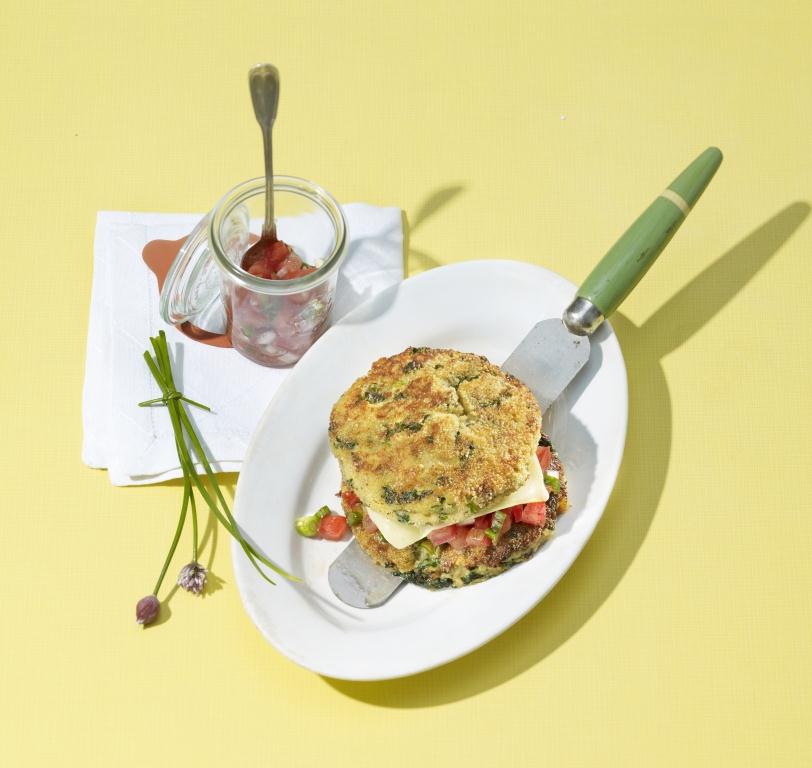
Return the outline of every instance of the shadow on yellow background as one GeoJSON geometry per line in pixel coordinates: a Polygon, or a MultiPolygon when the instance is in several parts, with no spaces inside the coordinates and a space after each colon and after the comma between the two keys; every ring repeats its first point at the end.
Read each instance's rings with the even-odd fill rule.
{"type": "MultiPolygon", "coordinates": [[[[661,359],[682,345],[711,320],[753,277],[772,258],[808,216],[811,208],[806,202],[795,202],[774,215],[683,287],[640,327],[621,314],[613,315],[612,322],[623,349],[629,376],[629,425],[623,463],[614,492],[591,541],[563,579],[540,605],[504,634],[466,657],[429,672],[393,681],[356,683],[324,678],[329,685],[347,696],[378,706],[404,708],[435,706],[457,701],[498,686],[544,660],[576,633],[600,608],[626,573],[647,535],[662,494],[671,451],[672,418],[669,391],[661,359]]],[[[441,206],[458,192],[439,196],[441,206]]]]}
{"type": "Polygon", "coordinates": [[[413,247],[411,241],[412,234],[420,228],[424,222],[445,207],[465,189],[463,185],[458,184],[441,187],[429,194],[418,208],[410,221],[404,211],[402,219],[404,241],[404,273],[406,277],[440,266],[440,262],[430,253],[413,247]]]}

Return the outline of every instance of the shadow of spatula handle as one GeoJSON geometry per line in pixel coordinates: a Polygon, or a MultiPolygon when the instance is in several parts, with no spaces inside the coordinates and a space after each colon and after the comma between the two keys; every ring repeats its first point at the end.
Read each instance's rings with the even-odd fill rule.
{"type": "Polygon", "coordinates": [[[717,147],[710,147],[703,152],[663,191],[614,244],[581,285],[575,300],[564,313],[564,322],[571,332],[581,335],[591,334],[603,320],[613,313],[645,274],[671,239],[709,183],[722,161],[722,153],[717,147]]]}

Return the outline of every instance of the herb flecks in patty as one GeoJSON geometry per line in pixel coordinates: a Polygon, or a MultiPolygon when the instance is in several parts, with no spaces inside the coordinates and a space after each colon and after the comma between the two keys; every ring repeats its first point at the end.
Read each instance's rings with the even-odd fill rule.
{"type": "Polygon", "coordinates": [[[402,492],[398,492],[389,486],[382,487],[382,498],[386,504],[391,505],[397,504],[400,505],[413,503],[421,500],[429,496],[433,493],[432,489],[419,491],[414,489],[402,492]]]}
{"type": "Polygon", "coordinates": [[[387,427],[385,431],[385,439],[389,439],[396,434],[405,431],[413,433],[420,431],[423,427],[423,421],[410,421],[408,422],[399,422],[390,427],[387,427]]]}
{"type": "Polygon", "coordinates": [[[387,399],[387,395],[374,385],[368,388],[363,394],[364,400],[369,403],[374,404],[383,402],[387,399]]]}

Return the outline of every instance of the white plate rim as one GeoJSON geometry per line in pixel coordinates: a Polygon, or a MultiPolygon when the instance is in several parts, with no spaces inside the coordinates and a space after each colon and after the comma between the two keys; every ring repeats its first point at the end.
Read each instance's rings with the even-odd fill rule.
{"type": "MultiPolygon", "coordinates": [[[[427,662],[415,662],[388,673],[349,674],[299,653],[298,649],[287,644],[283,638],[270,632],[260,619],[247,594],[247,578],[252,577],[252,568],[237,542],[231,541],[232,564],[237,585],[244,608],[254,624],[269,643],[301,667],[330,678],[353,681],[373,681],[402,678],[423,672],[454,661],[478,649],[509,629],[538,605],[569,570],[591,537],[602,516],[615,484],[623,458],[628,421],[628,383],[625,362],[616,335],[608,320],[603,323],[605,338],[613,342],[620,366],[617,384],[622,388],[623,400],[615,405],[622,406],[622,429],[617,435],[615,450],[611,452],[611,463],[601,473],[605,480],[605,492],[594,506],[596,512],[581,531],[576,545],[544,589],[537,592],[532,600],[518,604],[509,620],[501,622],[494,631],[484,633],[474,642],[462,645],[456,650],[427,662]]],[[[397,292],[407,283],[413,286],[436,278],[439,272],[465,271],[472,268],[509,266],[539,271],[548,278],[566,283],[575,295],[576,287],[556,272],[528,262],[496,259],[473,259],[462,262],[437,267],[405,280],[391,290],[397,292]]],[[[295,381],[295,377],[287,376],[269,402],[248,443],[240,477],[247,467],[262,433],[274,415],[275,408],[295,381]]],[[[353,310],[336,323],[311,347],[306,356],[330,341],[333,329],[350,323],[364,312],[368,305],[378,299],[378,294],[353,310]]],[[[238,478],[233,507],[235,517],[239,523],[241,506],[241,486],[238,478]]],[[[284,579],[276,579],[278,584],[270,590],[291,587],[284,579]]]]}

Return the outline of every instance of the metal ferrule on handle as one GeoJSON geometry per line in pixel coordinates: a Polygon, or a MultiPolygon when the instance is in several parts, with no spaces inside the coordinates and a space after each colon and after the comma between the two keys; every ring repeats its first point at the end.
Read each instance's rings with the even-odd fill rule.
{"type": "Polygon", "coordinates": [[[563,321],[571,332],[580,335],[588,335],[598,328],[602,321],[613,313],[645,274],[671,239],[716,172],[722,160],[722,153],[718,148],[710,147],[697,157],[641,215],[611,248],[582,284],[573,303],[565,311],[563,321]]]}

